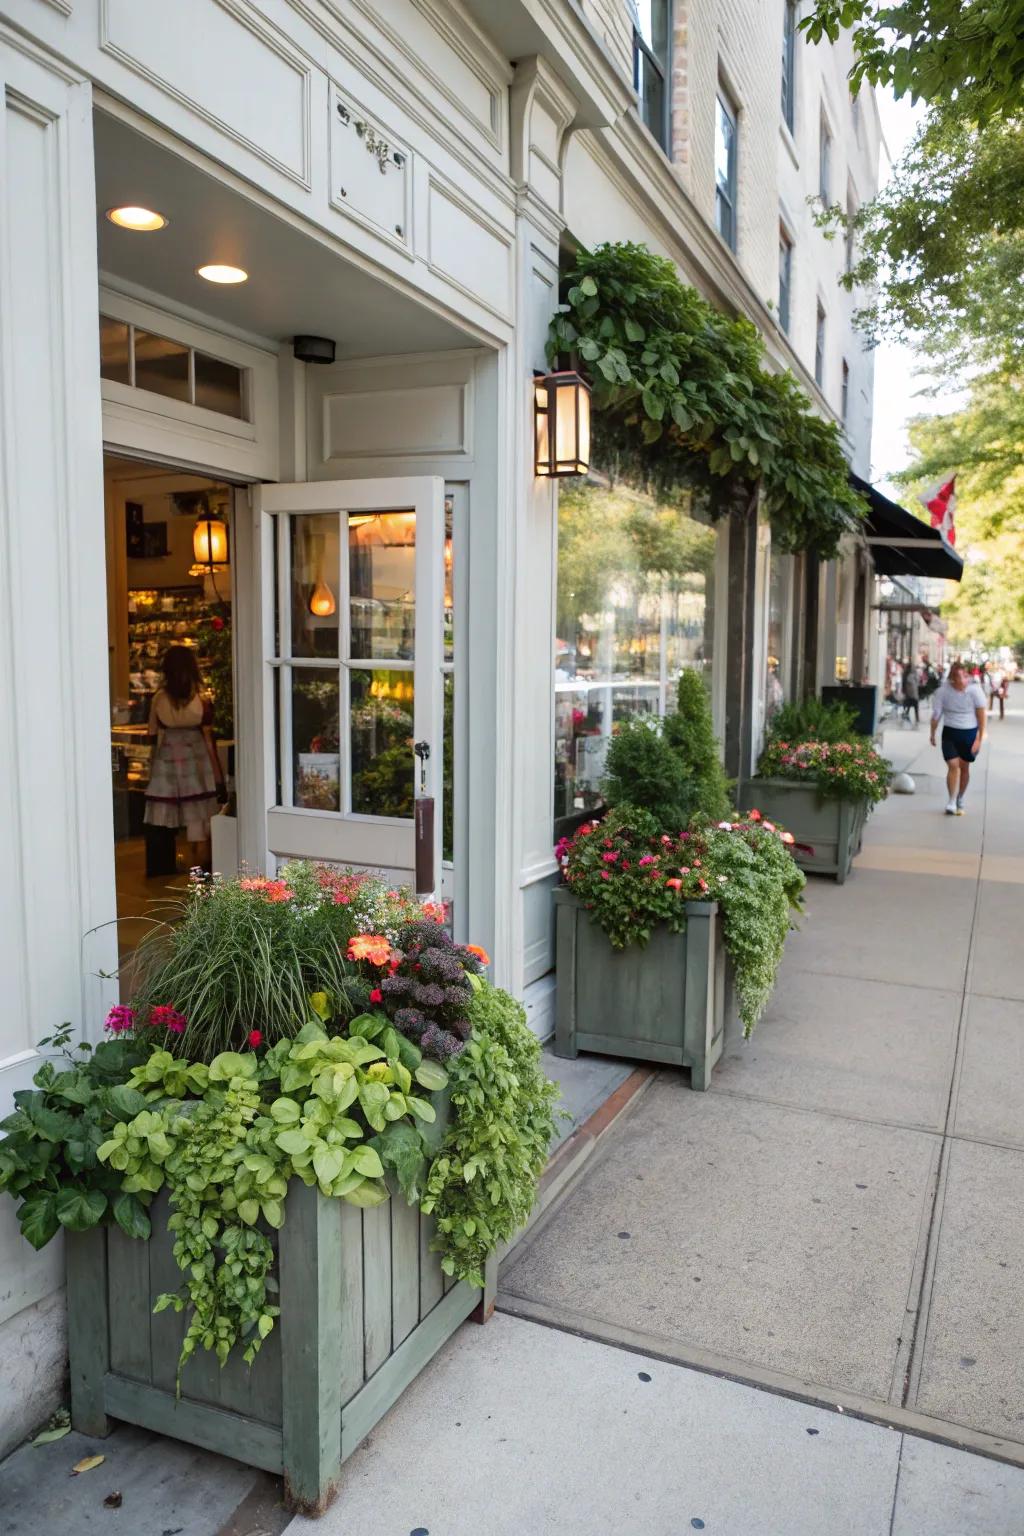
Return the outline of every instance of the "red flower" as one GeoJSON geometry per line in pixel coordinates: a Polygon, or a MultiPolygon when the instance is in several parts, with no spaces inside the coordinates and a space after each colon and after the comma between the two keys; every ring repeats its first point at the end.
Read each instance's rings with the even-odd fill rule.
{"type": "Polygon", "coordinates": [[[217,616],[215,616],[210,620],[211,628],[216,631],[219,632],[224,629],[224,620],[217,616]]]}
{"type": "Polygon", "coordinates": [[[187,1021],[184,1015],[172,1007],[165,1005],[157,1005],[151,1010],[148,1022],[151,1027],[178,1034],[182,1033],[186,1027],[187,1021]]]}
{"type": "Polygon", "coordinates": [[[381,989],[374,987],[369,994],[369,1001],[373,1004],[380,1004],[383,1000],[383,994],[381,989]]]}
{"type": "Polygon", "coordinates": [[[756,822],[762,819],[760,811],[756,809],[752,809],[749,813],[749,819],[756,822]]]}
{"type": "Polygon", "coordinates": [[[258,1029],[253,1029],[248,1033],[247,1042],[251,1049],[255,1049],[262,1044],[262,1032],[258,1029]]]}

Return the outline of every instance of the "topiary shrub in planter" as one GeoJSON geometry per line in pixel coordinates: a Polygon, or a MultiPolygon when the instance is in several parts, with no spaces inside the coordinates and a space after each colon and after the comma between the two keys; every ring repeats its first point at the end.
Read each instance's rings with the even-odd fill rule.
{"type": "Polygon", "coordinates": [[[848,712],[841,706],[813,705],[815,722],[823,734],[809,735],[802,730],[799,709],[777,722],[761,756],[756,777],[743,784],[739,804],[750,813],[781,821],[795,834],[794,855],[804,870],[831,875],[842,885],[861,846],[864,825],[872,807],[887,795],[892,766],[874,750],[869,740],[849,731],[848,712]]]}
{"type": "MultiPolygon", "coordinates": [[[[142,1001],[110,1011],[110,1040],[59,1071],[49,1062],[2,1128],[0,1186],[20,1200],[24,1235],[40,1247],[61,1224],[68,1229],[68,1294],[73,1423],[90,1434],[105,1434],[109,1417],[125,1419],[283,1474],[291,1506],[316,1513],[329,1502],[344,1460],[465,1317],[488,1312],[495,1285],[493,1252],[528,1216],[553,1132],[555,1088],[539,1070],[539,1047],[514,1000],[485,982],[483,951],[454,944],[433,910],[356,877],[294,865],[276,881],[248,879],[195,888],[185,923],[163,946],[158,966],[174,1002],[142,1001]],[[313,988],[297,1018],[278,1007],[271,1046],[250,1015],[237,1049],[199,1049],[224,1039],[224,1020],[201,1013],[208,994],[195,982],[194,955],[205,923],[224,997],[225,930],[245,932],[237,908],[251,902],[248,926],[286,952],[285,924],[310,925],[330,948],[321,971],[344,989],[313,988]],[[426,962],[447,975],[440,999],[423,979],[413,1025],[384,1006],[384,984],[426,962]],[[200,1007],[191,1021],[181,1009],[186,981],[200,1007]],[[362,992],[370,1010],[351,1018],[351,999],[362,992]],[[59,1185],[70,1173],[75,1198],[63,1199],[59,1185]],[[370,917],[380,932],[351,932],[370,917]],[[188,1038],[193,1054],[174,1054],[188,1038]]],[[[244,985],[271,1000],[292,994],[244,970],[264,971],[273,947],[236,950],[244,985]]],[[[291,945],[317,979],[316,945],[307,933],[291,945]]]]}

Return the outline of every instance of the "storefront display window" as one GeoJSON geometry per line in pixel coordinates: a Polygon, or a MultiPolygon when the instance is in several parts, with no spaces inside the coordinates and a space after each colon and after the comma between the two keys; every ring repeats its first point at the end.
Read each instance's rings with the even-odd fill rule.
{"type": "Polygon", "coordinates": [[[790,690],[790,647],[789,612],[793,575],[793,557],[773,550],[770,556],[767,601],[767,633],[764,696],[764,723],[768,726],[779,709],[787,700],[790,690]]]}
{"type": "Polygon", "coordinates": [[[696,515],[689,496],[669,505],[620,485],[611,487],[580,481],[564,485],[559,496],[558,593],[555,650],[555,776],[554,813],[556,822],[599,805],[608,740],[623,721],[638,715],[662,716],[672,708],[676,681],[684,667],[696,669],[711,689],[715,530],[696,515]]]}

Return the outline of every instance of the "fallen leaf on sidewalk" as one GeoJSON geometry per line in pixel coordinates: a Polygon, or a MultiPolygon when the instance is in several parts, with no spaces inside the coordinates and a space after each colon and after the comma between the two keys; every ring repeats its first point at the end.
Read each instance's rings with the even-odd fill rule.
{"type": "Polygon", "coordinates": [[[105,1507],[113,1509],[117,1509],[121,1508],[123,1501],[123,1494],[119,1491],[114,1491],[107,1495],[103,1502],[105,1507]]]}
{"type": "Polygon", "coordinates": [[[78,1475],[93,1470],[105,1461],[105,1456],[100,1454],[83,1458],[74,1465],[71,1475],[78,1475]]]}
{"type": "Polygon", "coordinates": [[[71,1426],[68,1424],[41,1432],[31,1443],[34,1447],[56,1441],[70,1433],[71,1426]]]}

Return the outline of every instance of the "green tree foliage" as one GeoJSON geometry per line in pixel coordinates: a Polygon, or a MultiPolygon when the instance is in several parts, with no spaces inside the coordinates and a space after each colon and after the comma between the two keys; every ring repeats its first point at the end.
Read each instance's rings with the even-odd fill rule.
{"type": "Polygon", "coordinates": [[[606,762],[605,797],[611,807],[629,805],[651,815],[664,832],[679,833],[696,815],[718,819],[729,811],[729,784],[720,761],[706,689],[697,673],[685,669],[678,680],[676,711],[661,721],[646,717],[626,722],[611,739],[606,762]]]}
{"type": "Polygon", "coordinates": [[[863,81],[892,87],[897,98],[907,93],[914,99],[967,101],[974,116],[982,120],[1000,112],[1016,110],[1020,102],[1020,84],[1024,71],[1024,3],[1020,0],[905,0],[896,4],[879,4],[877,0],[819,0],[801,25],[811,42],[836,41],[843,29],[853,29],[854,64],[850,74],[851,86],[858,90],[863,81]]]}
{"type": "Polygon", "coordinates": [[[674,492],[684,485],[713,491],[716,508],[751,502],[759,487],[778,547],[790,552],[809,550],[824,558],[834,557],[843,534],[858,528],[865,506],[850,486],[837,423],[820,418],[791,373],[771,373],[765,366],[763,339],[750,321],[724,316],[681,279],[672,263],[637,244],[606,244],[579,254],[567,281],[567,301],[551,320],[548,358],[571,355],[592,381],[594,404],[614,467],[635,482],[674,492]]]}
{"type": "Polygon", "coordinates": [[[719,756],[719,746],[713,730],[710,703],[706,687],[698,674],[692,670],[684,670],[678,679],[676,709],[665,721],[665,738],[681,763],[688,788],[687,796],[689,815],[700,814],[713,819],[724,817],[729,811],[730,785],[719,756]]]}

